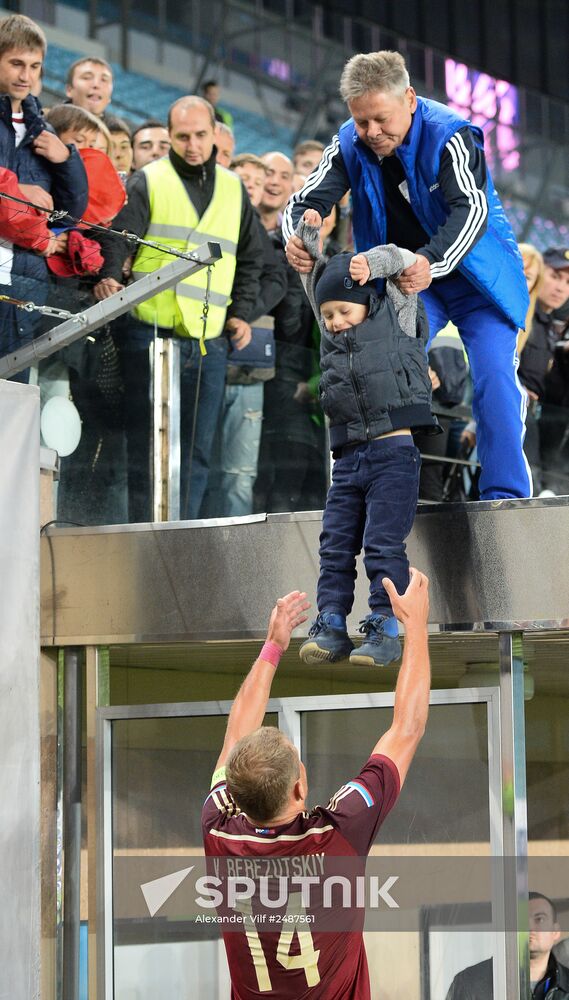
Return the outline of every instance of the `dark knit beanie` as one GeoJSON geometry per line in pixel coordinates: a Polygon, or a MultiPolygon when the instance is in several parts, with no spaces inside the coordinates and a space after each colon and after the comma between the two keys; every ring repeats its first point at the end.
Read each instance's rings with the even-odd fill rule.
{"type": "Polygon", "coordinates": [[[330,259],[317,282],[314,291],[315,300],[320,309],[324,302],[333,301],[346,301],[363,304],[368,304],[373,287],[368,283],[361,285],[352,279],[349,273],[350,260],[356,255],[352,253],[340,253],[330,259]]]}

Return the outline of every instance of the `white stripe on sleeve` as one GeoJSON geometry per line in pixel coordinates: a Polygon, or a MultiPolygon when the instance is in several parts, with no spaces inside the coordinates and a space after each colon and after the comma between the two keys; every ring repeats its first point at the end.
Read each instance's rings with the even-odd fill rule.
{"type": "Polygon", "coordinates": [[[339,150],[339,136],[336,135],[325,149],[320,162],[313,172],[308,178],[304,186],[297,192],[292,195],[283,213],[282,226],[283,237],[285,244],[294,233],[292,218],[292,209],[294,205],[301,201],[320,184],[323,179],[332,167],[333,160],[339,150]]]}
{"type": "Polygon", "coordinates": [[[454,242],[445,252],[442,261],[431,264],[431,278],[440,278],[450,273],[470,249],[488,213],[488,206],[485,193],[477,187],[475,178],[469,166],[469,154],[461,134],[457,132],[446,145],[452,159],[456,181],[460,189],[468,198],[470,206],[469,211],[465,224],[454,242]]]}

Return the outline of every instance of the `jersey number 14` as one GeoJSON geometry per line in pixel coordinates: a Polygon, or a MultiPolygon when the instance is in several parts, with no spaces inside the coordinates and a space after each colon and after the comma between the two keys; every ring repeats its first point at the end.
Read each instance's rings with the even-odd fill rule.
{"type": "MultiPolygon", "coordinates": [[[[306,977],[307,987],[313,987],[320,982],[318,967],[319,952],[314,949],[312,934],[309,930],[298,930],[298,918],[307,916],[301,904],[301,895],[297,893],[290,896],[283,922],[287,928],[282,930],[278,942],[276,956],[277,961],[287,970],[303,969],[306,977]],[[295,934],[298,938],[300,953],[291,955],[290,950],[295,934]],[[290,930],[287,925],[292,925],[290,930]]],[[[247,900],[242,902],[238,908],[244,917],[244,927],[257,979],[259,992],[270,992],[272,988],[268,967],[258,931],[252,916],[251,902],[247,900]]]]}

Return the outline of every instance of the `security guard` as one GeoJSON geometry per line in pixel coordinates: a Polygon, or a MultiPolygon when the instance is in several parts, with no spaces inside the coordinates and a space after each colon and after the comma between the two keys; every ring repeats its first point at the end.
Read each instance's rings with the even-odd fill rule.
{"type": "MultiPolygon", "coordinates": [[[[220,243],[223,257],[212,270],[204,355],[200,348],[203,306],[207,275],[205,269],[141,304],[123,325],[119,341],[124,371],[129,493],[129,515],[131,522],[150,519],[149,442],[150,414],[149,393],[149,345],[155,335],[181,337],[181,375],[182,517],[197,519],[207,485],[210,457],[224,393],[228,339],[239,349],[247,345],[251,335],[249,321],[259,292],[262,254],[254,213],[240,178],[216,164],[214,137],[215,120],[212,107],[202,98],[190,96],[177,100],[169,110],[168,125],[171,144],[169,155],[138,170],[128,182],[128,203],[113,223],[115,227],[177,249],[190,251],[207,240],[220,243]]],[[[100,300],[123,288],[122,268],[130,249],[126,241],[117,240],[109,245],[102,279],[94,289],[100,300]]],[[[144,245],[138,249],[131,270],[135,279],[166,265],[173,257],[144,245]]]]}

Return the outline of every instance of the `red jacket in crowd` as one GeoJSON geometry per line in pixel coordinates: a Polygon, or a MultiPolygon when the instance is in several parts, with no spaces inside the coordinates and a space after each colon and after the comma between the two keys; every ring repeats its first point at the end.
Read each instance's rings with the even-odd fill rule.
{"type": "MultiPolygon", "coordinates": [[[[43,253],[48,248],[52,235],[48,228],[45,213],[32,208],[28,205],[22,205],[0,196],[0,238],[5,239],[25,249],[43,253]]],[[[8,194],[18,198],[25,198],[19,187],[16,175],[6,168],[0,167],[0,192],[8,194]]]]}

